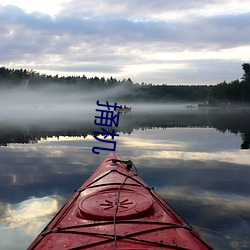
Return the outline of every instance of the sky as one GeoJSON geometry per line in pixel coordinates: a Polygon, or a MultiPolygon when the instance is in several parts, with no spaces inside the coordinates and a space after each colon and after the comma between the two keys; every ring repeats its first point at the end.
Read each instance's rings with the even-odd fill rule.
{"type": "Polygon", "coordinates": [[[225,80],[229,82],[242,77],[243,73],[241,65],[246,62],[250,62],[250,0],[244,0],[224,0],[128,0],[124,1],[110,0],[45,0],[41,1],[27,0],[0,0],[0,67],[19,69],[32,69],[40,73],[63,76],[72,76],[103,77],[107,78],[114,77],[120,80],[130,78],[135,82],[141,83],[166,84],[216,84],[225,80]]]}

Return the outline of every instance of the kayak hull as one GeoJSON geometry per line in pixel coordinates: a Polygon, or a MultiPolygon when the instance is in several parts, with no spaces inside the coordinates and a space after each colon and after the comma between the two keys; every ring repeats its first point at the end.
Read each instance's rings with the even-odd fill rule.
{"type": "Polygon", "coordinates": [[[130,168],[134,165],[129,161],[125,161],[115,153],[110,153],[91,176],[76,192],[32,243],[28,249],[106,249],[176,249],[212,249],[188,223],[175,212],[171,206],[167,203],[145,182],[130,168]]]}

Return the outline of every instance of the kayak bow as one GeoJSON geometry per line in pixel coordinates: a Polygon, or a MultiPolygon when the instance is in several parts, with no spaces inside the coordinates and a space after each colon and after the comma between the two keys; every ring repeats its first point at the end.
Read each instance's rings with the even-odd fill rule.
{"type": "Polygon", "coordinates": [[[91,176],[74,194],[71,198],[37,237],[28,249],[102,249],[144,249],[190,249],[194,250],[203,249],[212,249],[189,224],[174,211],[172,207],[168,204],[131,169],[135,166],[131,161],[125,161],[115,153],[110,153],[91,176]]]}

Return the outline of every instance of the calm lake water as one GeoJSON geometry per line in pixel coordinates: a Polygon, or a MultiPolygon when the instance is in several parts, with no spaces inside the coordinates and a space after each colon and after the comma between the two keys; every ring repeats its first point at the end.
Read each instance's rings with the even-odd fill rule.
{"type": "MultiPolygon", "coordinates": [[[[216,249],[250,249],[250,152],[249,148],[250,134],[250,110],[230,110],[226,109],[216,110],[200,110],[196,108],[189,109],[182,105],[174,106],[143,107],[134,105],[131,113],[120,115],[116,151],[123,158],[132,160],[136,166],[141,177],[151,186],[183,217],[216,249]]],[[[82,112],[67,110],[54,111],[52,107],[32,107],[23,115],[12,117],[11,113],[0,118],[0,239],[1,249],[26,249],[37,235],[78,187],[87,179],[109,152],[104,150],[98,155],[92,153],[92,147],[98,147],[107,146],[93,138],[92,132],[100,130],[100,126],[94,125],[95,107],[90,108],[82,112]]]]}

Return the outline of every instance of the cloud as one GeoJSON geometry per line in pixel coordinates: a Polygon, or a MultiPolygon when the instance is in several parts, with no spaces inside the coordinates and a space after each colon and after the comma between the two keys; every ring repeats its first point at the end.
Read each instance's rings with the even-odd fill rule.
{"type": "MultiPolygon", "coordinates": [[[[141,0],[127,0],[126,2],[122,1],[118,2],[114,0],[106,0],[102,1],[94,0],[88,0],[83,2],[79,0],[70,1],[64,4],[65,8],[60,12],[64,15],[75,15],[91,17],[94,16],[113,16],[126,17],[128,16],[135,19],[147,20],[152,19],[160,19],[163,17],[171,20],[173,18],[181,18],[189,16],[194,14],[200,16],[202,13],[214,10],[214,8],[230,11],[230,4],[234,1],[227,1],[223,0],[217,1],[211,1],[207,0],[203,1],[194,0],[184,1],[186,0],[172,1],[168,1],[156,0],[154,1],[146,0],[142,2],[141,0]],[[225,8],[226,5],[229,8],[225,8]]],[[[241,3],[243,4],[242,9],[244,8],[244,3],[248,4],[247,0],[243,0],[241,3]]],[[[233,11],[237,11],[235,5],[233,11]]]]}
{"type": "Polygon", "coordinates": [[[88,74],[102,76],[114,76],[120,79],[130,77],[136,81],[149,81],[156,83],[169,81],[169,83],[183,82],[214,83],[226,80],[233,80],[241,77],[240,66],[244,60],[250,60],[247,56],[241,58],[240,48],[244,46],[249,49],[250,32],[249,30],[250,14],[246,9],[247,1],[242,2],[243,7],[236,6],[233,10],[234,1],[178,1],[142,1],[133,1],[119,2],[111,0],[99,1],[83,1],[76,0],[65,3],[63,9],[54,16],[39,12],[27,12],[23,9],[12,5],[0,6],[0,36],[1,42],[0,49],[1,57],[0,62],[3,66],[30,68],[44,72],[52,72],[64,74],[88,74]],[[235,51],[233,63],[239,65],[237,69],[231,71],[232,62],[226,49],[231,49],[235,51]],[[223,63],[224,67],[212,67],[212,65],[223,63]],[[199,70],[207,72],[202,79],[199,70]],[[211,67],[202,68],[205,63],[211,67]],[[217,57],[212,58],[216,51],[217,57]],[[160,61],[157,55],[162,55],[160,61]],[[234,72],[229,75],[224,73],[234,72]],[[197,68],[197,72],[192,69],[197,68]],[[215,69],[218,73],[214,74],[215,69]]]}

